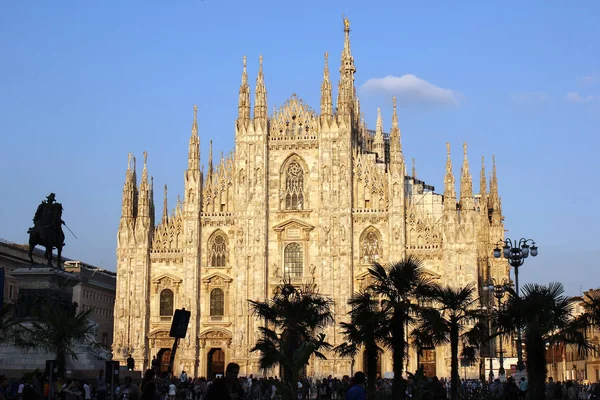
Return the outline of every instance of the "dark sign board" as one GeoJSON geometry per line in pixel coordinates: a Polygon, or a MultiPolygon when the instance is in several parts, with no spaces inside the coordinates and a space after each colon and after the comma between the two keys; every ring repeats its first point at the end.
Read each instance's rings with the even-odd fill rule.
{"type": "Polygon", "coordinates": [[[187,330],[191,315],[191,312],[184,309],[175,310],[169,335],[174,338],[185,338],[187,330]]]}

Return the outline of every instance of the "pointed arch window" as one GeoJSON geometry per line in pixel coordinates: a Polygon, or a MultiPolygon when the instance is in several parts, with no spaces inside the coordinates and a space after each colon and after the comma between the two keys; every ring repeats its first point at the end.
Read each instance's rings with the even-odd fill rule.
{"type": "Polygon", "coordinates": [[[360,244],[360,259],[362,264],[371,264],[375,262],[380,262],[382,257],[382,251],[381,238],[378,231],[374,229],[369,229],[361,235],[360,244]]]}
{"type": "Polygon", "coordinates": [[[227,263],[227,240],[224,234],[220,232],[216,232],[211,238],[208,245],[208,260],[209,266],[214,267],[225,267],[227,263]]]}
{"type": "Polygon", "coordinates": [[[173,292],[169,289],[163,289],[160,294],[160,316],[169,317],[173,316],[174,302],[174,297],[173,292]]]}
{"type": "Polygon", "coordinates": [[[224,294],[223,290],[219,288],[216,288],[211,291],[210,296],[210,316],[224,316],[224,294]]]}
{"type": "Polygon", "coordinates": [[[296,161],[292,161],[287,167],[285,177],[285,210],[300,210],[304,209],[304,171],[300,164],[296,161]]]}
{"type": "Polygon", "coordinates": [[[287,280],[287,278],[297,278],[302,277],[303,273],[303,252],[302,245],[296,242],[288,244],[285,248],[284,253],[284,276],[287,280]]]}

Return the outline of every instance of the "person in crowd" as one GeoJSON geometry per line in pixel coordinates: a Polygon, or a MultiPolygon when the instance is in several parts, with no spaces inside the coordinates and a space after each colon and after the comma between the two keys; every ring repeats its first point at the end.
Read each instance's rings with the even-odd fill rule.
{"type": "Polygon", "coordinates": [[[104,400],[106,399],[107,391],[106,380],[103,369],[100,369],[98,373],[98,377],[96,382],[97,386],[96,387],[96,400],[104,400]]]}
{"type": "Polygon", "coordinates": [[[124,376],[124,383],[120,389],[120,399],[125,400],[141,400],[141,391],[139,386],[132,384],[132,376],[124,376]]]}
{"type": "Polygon", "coordinates": [[[354,375],[352,382],[352,385],[346,394],[345,400],[366,400],[366,392],[364,387],[365,379],[365,374],[361,371],[357,371],[354,375]]]}
{"type": "Polygon", "coordinates": [[[240,400],[245,399],[245,393],[239,381],[238,376],[240,368],[238,364],[234,363],[229,363],[226,368],[225,378],[217,379],[211,385],[207,395],[207,400],[240,400]]]}
{"type": "Polygon", "coordinates": [[[144,376],[140,385],[141,393],[141,400],[156,400],[160,398],[155,381],[155,372],[151,369],[145,370],[144,376]]]}

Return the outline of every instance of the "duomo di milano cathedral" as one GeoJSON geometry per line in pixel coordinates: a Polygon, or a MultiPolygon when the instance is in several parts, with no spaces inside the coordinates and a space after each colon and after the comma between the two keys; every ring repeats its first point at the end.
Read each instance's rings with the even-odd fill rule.
{"type": "MultiPolygon", "coordinates": [[[[198,128],[194,112],[188,155],[188,167],[184,174],[185,194],[170,214],[167,209],[166,190],[162,217],[155,226],[155,209],[152,179],[148,175],[146,153],[139,185],[134,160],[130,156],[123,193],[117,252],[117,293],[113,353],[122,363],[130,352],[139,367],[147,368],[154,356],[167,362],[173,341],[168,335],[174,309],[185,307],[192,315],[186,338],[181,341],[174,365],[175,373],[185,369],[190,376],[206,376],[223,371],[226,362],[239,362],[242,374],[260,375],[257,353],[249,353],[259,337],[257,328],[262,323],[249,313],[248,299],[266,299],[284,278],[297,282],[314,282],[320,291],[334,299],[336,324],[326,329],[328,341],[335,346],[343,342],[338,323],[347,318],[349,296],[365,286],[370,263],[400,260],[409,253],[424,258],[426,270],[441,284],[462,285],[473,282],[481,286],[491,275],[498,280],[509,275],[506,261],[494,259],[491,251],[504,232],[495,166],[487,190],[485,167],[481,168],[480,193],[474,195],[465,144],[458,199],[448,144],[443,196],[435,192],[433,187],[407,173],[395,103],[389,133],[384,132],[383,118],[379,112],[375,131],[367,130],[356,94],[354,76],[356,70],[350,46],[349,23],[345,20],[345,38],[335,107],[326,54],[319,114],[293,94],[280,109],[269,115],[261,58],[252,108],[245,58],[235,130],[235,150],[214,165],[210,155],[206,172],[200,165],[198,128]]],[[[450,347],[442,347],[421,352],[411,349],[408,370],[413,371],[421,364],[439,376],[450,376],[450,347]]],[[[313,376],[341,376],[363,368],[362,354],[353,362],[328,353],[327,360],[311,360],[307,373],[313,376]]],[[[383,377],[392,372],[391,354],[387,350],[378,367],[383,377]]]]}

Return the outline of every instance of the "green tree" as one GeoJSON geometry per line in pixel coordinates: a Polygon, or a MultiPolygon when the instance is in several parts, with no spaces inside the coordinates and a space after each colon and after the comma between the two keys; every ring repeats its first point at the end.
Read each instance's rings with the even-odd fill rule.
{"type": "Polygon", "coordinates": [[[411,335],[417,344],[418,348],[426,348],[449,343],[451,350],[451,399],[456,400],[458,395],[459,379],[459,342],[481,335],[479,324],[472,324],[486,317],[483,312],[474,306],[479,299],[475,296],[475,289],[471,284],[460,288],[444,287],[433,287],[431,297],[434,306],[421,309],[421,318],[411,335]],[[474,329],[478,330],[475,332],[468,332],[474,329]]]}
{"type": "Polygon", "coordinates": [[[518,330],[521,330],[527,351],[526,356],[528,371],[528,391],[531,399],[544,398],[547,371],[546,350],[546,343],[552,344],[559,343],[575,345],[583,356],[591,347],[584,334],[588,322],[586,318],[573,318],[573,305],[569,297],[564,294],[564,286],[560,283],[555,282],[548,285],[530,284],[524,285],[520,298],[512,288],[507,289],[509,295],[504,307],[497,314],[496,323],[500,333],[517,334],[518,330]]]}
{"type": "Polygon", "coordinates": [[[385,267],[375,262],[369,270],[373,283],[368,288],[381,297],[382,301],[382,306],[387,316],[386,321],[386,326],[391,335],[389,345],[392,351],[392,357],[394,377],[392,384],[392,398],[397,399],[404,398],[405,392],[402,377],[403,369],[407,352],[406,330],[413,320],[413,315],[417,315],[420,308],[418,303],[411,301],[417,299],[426,300],[429,296],[432,288],[430,279],[424,273],[421,259],[410,256],[399,262],[392,263],[385,267]]]}
{"type": "Polygon", "coordinates": [[[10,304],[5,304],[0,311],[0,344],[14,344],[19,337],[17,332],[19,327],[22,320],[15,315],[15,310],[14,305],[10,304]]]}
{"type": "Polygon", "coordinates": [[[346,342],[334,348],[335,352],[343,356],[355,357],[361,349],[364,349],[366,358],[367,392],[367,397],[375,399],[376,392],[376,385],[377,366],[378,358],[382,350],[377,344],[383,343],[389,336],[384,313],[377,298],[373,296],[372,292],[367,290],[355,294],[348,302],[351,307],[351,311],[349,312],[350,322],[341,322],[340,326],[346,342]]]}
{"type": "Polygon", "coordinates": [[[35,349],[42,350],[55,355],[57,364],[58,376],[64,376],[66,366],[67,356],[76,361],[77,357],[76,350],[78,345],[89,345],[93,347],[101,347],[95,343],[96,326],[89,317],[92,309],[74,314],[72,309],[65,307],[53,307],[47,304],[34,314],[29,321],[21,324],[18,331],[19,339],[16,345],[25,349],[35,349]]]}
{"type": "Polygon", "coordinates": [[[314,353],[317,358],[326,359],[321,351],[332,346],[325,341],[325,334],[321,331],[326,327],[334,322],[332,311],[333,300],[319,293],[314,284],[306,284],[297,287],[290,282],[282,282],[276,289],[272,298],[263,302],[249,300],[252,311],[255,316],[265,320],[265,326],[258,328],[261,336],[251,352],[260,351],[259,365],[261,369],[266,370],[278,365],[281,369],[282,383],[279,390],[284,399],[296,399],[298,381],[301,373],[314,353]]]}

